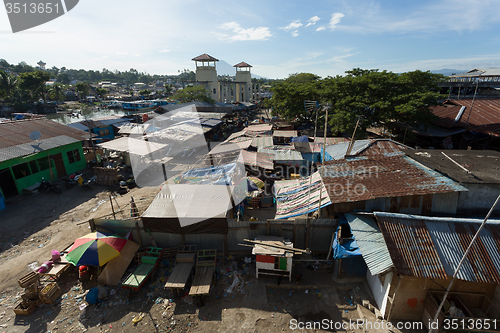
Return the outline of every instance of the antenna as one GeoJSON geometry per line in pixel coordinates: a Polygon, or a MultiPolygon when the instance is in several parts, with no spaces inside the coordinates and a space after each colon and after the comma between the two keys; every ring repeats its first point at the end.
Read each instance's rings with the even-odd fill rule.
{"type": "Polygon", "coordinates": [[[29,134],[29,138],[34,141],[38,140],[41,136],[41,133],[38,131],[33,131],[29,134]]]}

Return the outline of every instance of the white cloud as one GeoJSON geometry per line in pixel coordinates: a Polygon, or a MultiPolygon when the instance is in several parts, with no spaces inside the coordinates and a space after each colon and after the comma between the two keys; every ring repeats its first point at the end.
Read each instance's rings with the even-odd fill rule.
{"type": "Polygon", "coordinates": [[[337,12],[335,13],[333,13],[328,25],[331,30],[334,30],[340,22],[340,21],[345,15],[341,13],[337,12]]]}
{"type": "Polygon", "coordinates": [[[167,53],[171,51],[168,49],[163,49],[158,51],[158,52],[163,53],[167,53]]]}
{"type": "Polygon", "coordinates": [[[235,34],[231,35],[223,34],[219,34],[220,38],[223,39],[233,41],[263,40],[268,39],[273,36],[268,27],[261,27],[245,29],[242,28],[241,25],[233,21],[234,22],[223,23],[219,28],[223,30],[228,30],[233,32],[235,34]]]}
{"type": "Polygon", "coordinates": [[[316,31],[321,31],[327,29],[323,26],[321,26],[317,28],[316,31]]]}
{"type": "Polygon", "coordinates": [[[296,37],[299,35],[298,30],[298,28],[302,27],[303,25],[300,20],[295,20],[285,27],[279,28],[281,29],[288,32],[289,31],[291,31],[292,37],[296,37]]]}
{"type": "Polygon", "coordinates": [[[315,17],[311,17],[308,21],[308,25],[307,23],[306,27],[313,25],[315,25],[320,19],[321,18],[317,16],[313,16],[315,17]]]}
{"type": "Polygon", "coordinates": [[[296,20],[292,22],[287,26],[280,29],[282,29],[286,31],[295,30],[302,26],[304,26],[303,25],[300,20],[296,20]]]}

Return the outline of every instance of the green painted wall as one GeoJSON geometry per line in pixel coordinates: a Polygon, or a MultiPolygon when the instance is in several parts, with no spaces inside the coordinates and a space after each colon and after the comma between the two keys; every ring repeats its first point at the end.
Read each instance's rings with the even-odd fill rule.
{"type": "Polygon", "coordinates": [[[53,155],[61,153],[64,166],[67,174],[74,173],[86,168],[86,163],[81,142],[78,142],[58,147],[27,156],[16,158],[6,161],[0,163],[0,170],[7,168],[9,168],[12,176],[15,182],[18,193],[21,194],[23,189],[41,181],[43,176],[46,180],[54,180],[59,177],[54,162],[51,163],[51,168],[17,179],[15,177],[12,168],[14,166],[43,158],[47,159],[48,155],[53,155]],[[80,160],[73,163],[70,163],[67,152],[74,150],[78,150],[80,155],[80,160]]]}

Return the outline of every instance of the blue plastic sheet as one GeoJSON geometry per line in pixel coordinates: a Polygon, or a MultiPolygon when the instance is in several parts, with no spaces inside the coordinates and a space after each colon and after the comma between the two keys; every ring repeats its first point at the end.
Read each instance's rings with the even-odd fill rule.
{"type": "Polygon", "coordinates": [[[355,241],[354,237],[346,241],[344,240],[343,244],[338,243],[338,235],[341,226],[349,228],[349,224],[345,220],[341,220],[337,229],[335,233],[334,239],[332,247],[333,247],[333,255],[334,259],[338,259],[351,257],[356,256],[362,256],[358,246],[356,241],[355,241]]]}

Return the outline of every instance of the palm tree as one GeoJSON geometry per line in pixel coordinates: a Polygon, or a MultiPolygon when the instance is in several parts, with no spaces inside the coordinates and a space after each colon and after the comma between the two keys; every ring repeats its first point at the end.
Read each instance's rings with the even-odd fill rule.
{"type": "Polygon", "coordinates": [[[0,70],[0,92],[1,92],[5,95],[7,100],[10,101],[12,95],[16,89],[18,84],[18,77],[2,70],[0,70]]]}

